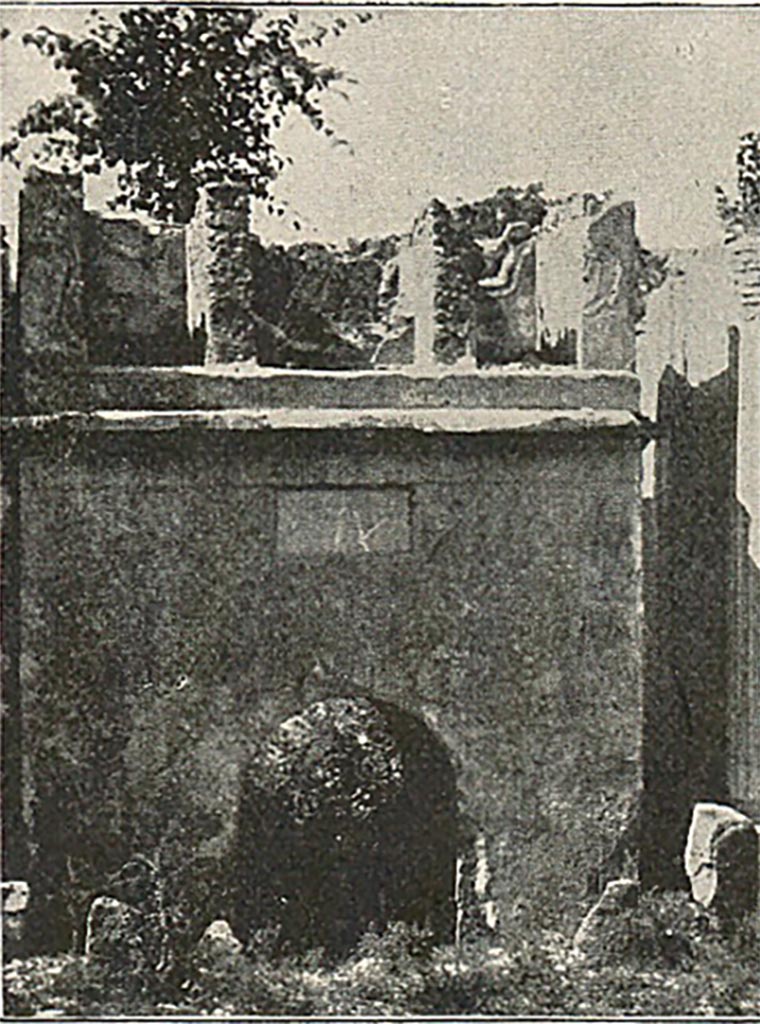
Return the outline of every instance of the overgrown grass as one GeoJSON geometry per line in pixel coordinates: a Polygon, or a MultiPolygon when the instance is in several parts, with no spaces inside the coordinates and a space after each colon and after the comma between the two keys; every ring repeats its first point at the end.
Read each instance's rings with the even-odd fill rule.
{"type": "Polygon", "coordinates": [[[195,957],[182,975],[169,979],[126,972],[70,955],[14,961],[5,970],[5,1015],[24,1016],[55,1008],[69,1015],[221,1013],[308,1016],[479,1014],[522,1015],[760,1015],[760,944],[749,932],[722,938],[683,896],[646,897],[638,909],[620,918],[602,952],[592,960],[581,959],[565,936],[544,933],[528,939],[504,938],[500,947],[478,944],[462,949],[434,948],[425,932],[398,923],[381,934],[367,933],[347,960],[333,963],[319,951],[279,961],[267,953],[265,942],[245,953],[195,957]]]}

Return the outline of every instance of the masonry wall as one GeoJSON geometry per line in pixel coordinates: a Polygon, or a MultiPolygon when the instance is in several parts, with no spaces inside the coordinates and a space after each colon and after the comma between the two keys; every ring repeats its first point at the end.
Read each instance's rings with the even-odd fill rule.
{"type": "Polygon", "coordinates": [[[193,346],[188,334],[186,300],[185,240],[183,229],[161,225],[146,225],[135,220],[103,218],[86,212],[82,219],[82,270],[84,281],[83,306],[87,327],[89,361],[94,364],[121,365],[182,365],[202,362],[203,350],[193,346]]]}
{"type": "MultiPolygon", "coordinates": [[[[660,705],[662,680],[679,678],[693,701],[717,699],[716,723],[727,715],[727,727],[717,729],[716,745],[695,758],[704,767],[715,755],[723,759],[726,782],[699,789],[702,794],[722,792],[734,805],[755,814],[760,802],[760,776],[758,772],[760,665],[754,639],[760,626],[760,605],[754,585],[760,553],[760,389],[760,236],[752,229],[736,238],[698,250],[672,252],[666,284],[648,300],[645,334],[638,345],[637,368],[642,387],[642,412],[659,420],[661,440],[644,455],[644,493],[660,492],[661,544],[666,567],[652,571],[671,590],[681,587],[686,597],[656,610],[656,589],[651,619],[660,619],[654,657],[662,659],[665,669],[653,666],[654,722],[682,723],[667,743],[656,726],[651,747],[655,763],[666,779],[673,774],[661,752],[668,745],[678,760],[695,739],[679,707],[666,714],[660,705]],[[740,325],[738,348],[729,345],[729,324],[740,325]],[[704,644],[710,636],[717,645],[704,661],[704,644]],[[710,699],[711,686],[719,695],[710,699]]],[[[677,790],[663,783],[664,813],[677,790]]],[[[688,773],[696,782],[702,769],[691,772],[682,766],[675,774],[688,773]]],[[[675,846],[670,855],[678,873],[682,870],[675,846]]],[[[653,835],[653,858],[662,850],[661,842],[653,835]]]]}
{"type": "Polygon", "coordinates": [[[749,734],[753,728],[737,705],[736,582],[736,443],[738,336],[731,343],[731,362],[728,370],[695,387],[669,365],[659,384],[657,448],[655,458],[654,520],[647,532],[647,658],[644,735],[645,825],[642,836],[642,868],[646,884],[674,888],[683,882],[683,852],[693,804],[700,801],[727,802],[740,796],[732,782],[731,760],[743,761],[736,738],[749,734]]]}
{"type": "Polygon", "coordinates": [[[463,436],[361,431],[291,431],[247,434],[193,432],[66,437],[26,451],[21,468],[23,561],[21,663],[25,743],[24,796],[40,907],[62,884],[86,887],[135,849],[161,851],[166,864],[226,863],[232,838],[240,765],[268,730],[312,700],[336,691],[378,694],[421,717],[444,740],[456,769],[467,835],[484,834],[494,900],[504,923],[571,924],[598,882],[639,786],[640,738],[638,508],[639,441],[630,433],[599,430],[571,434],[463,436]],[[390,511],[395,525],[375,535],[376,550],[323,550],[337,494],[371,522],[390,511]]]}

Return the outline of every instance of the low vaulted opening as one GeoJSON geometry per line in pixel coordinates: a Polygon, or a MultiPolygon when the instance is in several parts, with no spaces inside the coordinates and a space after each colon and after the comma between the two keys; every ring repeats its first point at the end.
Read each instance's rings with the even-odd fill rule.
{"type": "Polygon", "coordinates": [[[346,952],[371,926],[381,929],[393,920],[414,923],[429,929],[437,942],[451,941],[455,923],[454,893],[458,827],[454,770],[444,745],[421,719],[381,700],[351,696],[330,698],[313,705],[279,725],[244,771],[238,822],[236,932],[251,938],[260,928],[276,934],[280,949],[323,948],[332,953],[346,952]]]}

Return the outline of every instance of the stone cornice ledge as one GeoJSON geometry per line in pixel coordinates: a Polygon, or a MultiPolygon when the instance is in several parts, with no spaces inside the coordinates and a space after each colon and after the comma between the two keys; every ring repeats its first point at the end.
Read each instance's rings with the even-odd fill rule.
{"type": "Polygon", "coordinates": [[[86,433],[119,432],[156,432],[189,430],[218,431],[402,430],[428,434],[470,434],[568,432],[572,433],[593,430],[624,430],[639,433],[644,429],[641,418],[626,410],[606,409],[405,408],[383,409],[308,408],[234,409],[213,410],[123,410],[102,409],[90,412],[67,412],[4,418],[1,422],[6,433],[33,433],[62,430],[86,433]]]}
{"type": "Polygon", "coordinates": [[[86,387],[89,408],[169,411],[182,410],[321,409],[486,409],[621,409],[637,411],[640,405],[640,382],[637,376],[626,371],[587,371],[566,367],[535,368],[509,367],[465,372],[456,368],[412,369],[383,371],[323,371],[268,369],[247,370],[238,367],[177,367],[88,368],[86,387]]]}

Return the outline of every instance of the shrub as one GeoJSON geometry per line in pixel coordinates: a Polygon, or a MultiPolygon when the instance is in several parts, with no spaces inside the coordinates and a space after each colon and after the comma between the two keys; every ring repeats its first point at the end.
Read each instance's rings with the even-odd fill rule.
{"type": "Polygon", "coordinates": [[[697,943],[715,927],[714,923],[699,906],[684,893],[653,893],[644,895],[635,907],[621,910],[605,922],[604,941],[594,953],[593,960],[596,966],[624,966],[634,969],[687,967],[697,954],[697,943]]]}
{"type": "Polygon", "coordinates": [[[111,964],[72,954],[61,954],[53,956],[41,956],[12,961],[5,966],[3,974],[4,1009],[8,1016],[31,1016],[54,1008],[75,1016],[85,1011],[101,1014],[120,1014],[127,1008],[133,1013],[140,1008],[153,1006],[160,997],[160,984],[155,974],[115,967],[111,964]]]}
{"type": "Polygon", "coordinates": [[[72,1016],[162,1012],[170,1002],[171,1012],[306,1016],[511,1015],[556,1015],[743,1016],[760,1014],[760,946],[749,930],[727,939],[712,927],[683,894],[657,894],[645,897],[628,919],[629,944],[613,964],[591,965],[579,959],[566,936],[545,933],[531,940],[516,937],[497,949],[482,943],[465,949],[435,948],[429,930],[395,921],[382,932],[368,930],[345,961],[330,963],[319,950],[276,960],[263,949],[247,955],[234,953],[194,960],[180,991],[155,974],[125,975],[104,964],[69,955],[10,962],[5,971],[6,1013],[25,1016],[56,1008],[72,1016]],[[667,934],[689,942],[689,957],[672,959],[655,936],[667,934]]]}

